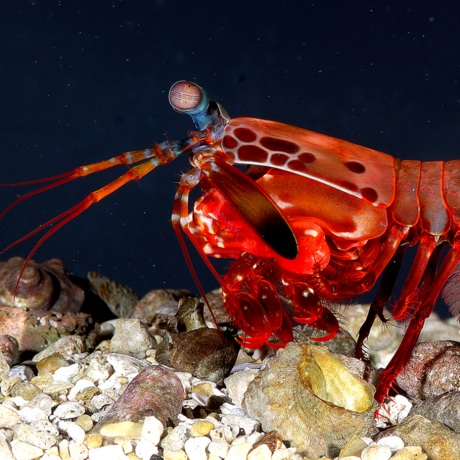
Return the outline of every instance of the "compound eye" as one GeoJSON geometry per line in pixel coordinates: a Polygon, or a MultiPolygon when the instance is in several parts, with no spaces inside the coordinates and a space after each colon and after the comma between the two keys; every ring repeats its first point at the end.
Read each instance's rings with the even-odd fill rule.
{"type": "Polygon", "coordinates": [[[180,113],[183,113],[195,109],[200,105],[203,96],[201,88],[193,82],[185,81],[179,81],[172,86],[169,92],[169,101],[174,110],[180,113]]]}

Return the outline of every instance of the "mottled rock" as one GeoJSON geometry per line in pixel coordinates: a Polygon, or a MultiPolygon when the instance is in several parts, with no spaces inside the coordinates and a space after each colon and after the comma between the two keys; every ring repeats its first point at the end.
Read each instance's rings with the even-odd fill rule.
{"type": "Polygon", "coordinates": [[[460,392],[456,390],[444,393],[438,396],[434,396],[425,400],[413,407],[409,414],[410,415],[420,415],[432,420],[436,420],[444,424],[456,432],[460,434],[460,392]]]}
{"type": "Polygon", "coordinates": [[[134,310],[139,300],[139,296],[129,287],[118,283],[105,276],[101,275],[91,270],[87,275],[90,282],[97,292],[99,296],[116,316],[122,318],[132,318],[134,310]]]}
{"type": "Polygon", "coordinates": [[[278,351],[275,358],[270,359],[265,363],[258,376],[250,383],[243,402],[243,406],[250,417],[261,421],[264,431],[276,430],[303,454],[314,458],[322,455],[331,457],[336,456],[353,435],[362,436],[374,425],[373,413],[379,407],[373,398],[374,387],[363,379],[361,375],[352,374],[348,368],[351,359],[332,354],[324,347],[290,343],[285,348],[278,351]]]}
{"type": "Polygon", "coordinates": [[[8,377],[20,377],[22,381],[30,382],[35,375],[33,370],[29,366],[25,365],[15,365],[7,373],[8,377]]]}
{"type": "Polygon", "coordinates": [[[412,397],[421,400],[453,390],[460,391],[460,375],[458,371],[460,364],[460,343],[451,341],[437,341],[439,342],[420,343],[416,345],[412,354],[410,361],[396,379],[397,384],[412,397]]]}
{"type": "Polygon", "coordinates": [[[95,427],[93,431],[98,432],[101,427],[109,423],[118,423],[123,421],[142,422],[147,416],[154,416],[163,423],[166,428],[171,423],[177,423],[177,416],[181,413],[184,394],[182,384],[175,374],[170,370],[160,365],[158,366],[150,366],[144,369],[137,377],[133,379],[124,392],[95,427]]]}
{"type": "Polygon", "coordinates": [[[21,382],[14,385],[11,389],[11,396],[14,397],[19,396],[23,398],[27,401],[30,401],[36,396],[40,393],[40,389],[35,385],[31,383],[25,382],[21,382]]]}
{"type": "Polygon", "coordinates": [[[460,434],[456,433],[446,426],[439,422],[428,419],[419,415],[410,416],[405,419],[397,426],[391,428],[379,435],[379,439],[390,434],[400,437],[407,446],[421,446],[431,460],[458,460],[458,454],[460,451],[460,434]]]}
{"type": "Polygon", "coordinates": [[[50,434],[42,431],[33,431],[29,425],[24,424],[20,424],[16,430],[16,435],[18,440],[27,443],[45,450],[50,448],[56,444],[57,438],[54,434],[50,434]]]}
{"type": "Polygon", "coordinates": [[[42,351],[36,354],[32,359],[32,361],[37,362],[56,353],[66,356],[72,357],[73,355],[86,352],[88,349],[85,343],[84,338],[78,335],[71,335],[73,336],[63,337],[48,346],[42,351]]]}
{"type": "Polygon", "coordinates": [[[91,316],[85,313],[65,313],[50,311],[38,310],[34,310],[24,307],[6,307],[2,306],[0,309],[0,334],[7,334],[15,337],[19,343],[20,353],[18,357],[19,360],[24,352],[39,352],[62,337],[77,334],[85,337],[85,341],[89,346],[93,347],[99,326],[93,322],[91,316]]]}
{"type": "Polygon", "coordinates": [[[139,301],[135,308],[133,315],[134,318],[143,318],[149,316],[151,321],[153,321],[159,325],[162,324],[166,326],[168,320],[176,314],[178,301],[182,298],[193,297],[193,294],[189,291],[185,290],[165,289],[157,289],[149,292],[139,301]]]}
{"type": "Polygon", "coordinates": [[[144,353],[149,349],[156,348],[157,344],[154,338],[141,323],[140,319],[120,319],[117,322],[115,333],[110,342],[110,351],[113,353],[117,353],[129,355],[139,358],[145,358],[146,354],[144,353]]]}

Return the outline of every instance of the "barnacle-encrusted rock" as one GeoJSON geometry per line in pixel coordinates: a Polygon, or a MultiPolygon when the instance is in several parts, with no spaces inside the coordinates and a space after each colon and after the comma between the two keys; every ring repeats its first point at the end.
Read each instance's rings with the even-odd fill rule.
{"type": "Polygon", "coordinates": [[[250,383],[243,402],[243,406],[250,417],[261,421],[264,431],[277,430],[284,440],[288,440],[300,452],[311,458],[325,456],[333,458],[353,435],[362,436],[374,425],[373,413],[379,407],[373,397],[375,388],[361,377],[367,370],[365,366],[361,366],[360,375],[352,373],[349,369],[351,363],[357,360],[330,353],[325,347],[304,344],[290,343],[285,348],[278,351],[275,357],[268,360],[254,381],[250,383]]]}
{"type": "Polygon", "coordinates": [[[24,259],[20,257],[14,257],[0,263],[0,305],[12,307],[25,307],[40,310],[52,310],[57,312],[76,313],[80,311],[86,295],[83,290],[72,282],[68,277],[63,262],[57,259],[52,259],[41,264],[31,260],[25,269],[18,284],[18,278],[24,264],[24,259]]]}
{"type": "Polygon", "coordinates": [[[65,314],[60,312],[36,310],[35,309],[7,307],[4,306],[0,308],[0,334],[7,334],[12,336],[18,341],[21,354],[28,351],[39,352],[62,337],[74,334],[82,335],[85,339],[88,347],[94,347],[99,327],[98,323],[94,323],[90,315],[83,313],[75,313],[65,314]]]}

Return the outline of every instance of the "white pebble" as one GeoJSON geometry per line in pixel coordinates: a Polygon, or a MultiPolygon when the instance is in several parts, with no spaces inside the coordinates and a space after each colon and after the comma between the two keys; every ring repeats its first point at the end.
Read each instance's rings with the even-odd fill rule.
{"type": "Polygon", "coordinates": [[[206,449],[208,445],[211,441],[208,437],[198,437],[189,439],[185,443],[184,448],[189,460],[207,460],[207,456],[206,449]]]}
{"type": "Polygon", "coordinates": [[[29,460],[41,457],[44,453],[42,449],[27,443],[21,441],[13,440],[11,443],[12,452],[16,460],[29,460]]]}
{"type": "Polygon", "coordinates": [[[145,419],[142,429],[141,436],[141,440],[144,439],[150,441],[155,447],[159,444],[162,433],[163,435],[164,428],[163,423],[154,416],[150,416],[145,419]]]}
{"type": "Polygon", "coordinates": [[[397,395],[387,404],[385,404],[386,411],[381,408],[380,413],[383,417],[391,418],[389,419],[395,422],[399,423],[407,417],[409,413],[412,408],[412,403],[405,397],[401,395],[397,395]]]}
{"type": "Polygon", "coordinates": [[[246,435],[252,434],[253,432],[258,430],[260,426],[260,422],[244,416],[238,415],[226,415],[221,417],[221,422],[233,428],[237,427],[239,430],[240,428],[244,430],[246,435]]]}
{"type": "Polygon", "coordinates": [[[74,441],[70,441],[68,446],[70,457],[71,455],[72,460],[84,460],[88,458],[88,449],[85,444],[81,443],[78,443],[74,441]]]}
{"type": "Polygon", "coordinates": [[[387,447],[382,447],[376,444],[368,447],[363,450],[361,454],[361,460],[388,460],[391,458],[392,454],[391,450],[387,447]]]}
{"type": "Polygon", "coordinates": [[[48,416],[45,411],[38,408],[23,407],[18,413],[20,420],[20,422],[31,424],[33,422],[37,420],[47,420],[48,416]]]}
{"type": "Polygon", "coordinates": [[[53,377],[53,381],[56,382],[71,382],[73,377],[75,377],[79,372],[81,367],[80,364],[76,363],[69,366],[65,366],[58,369],[54,372],[53,377]]]}
{"type": "Polygon", "coordinates": [[[77,402],[69,401],[71,402],[66,402],[61,404],[54,410],[53,414],[61,419],[69,419],[76,418],[84,414],[85,410],[84,406],[83,406],[77,402]]]}
{"type": "Polygon", "coordinates": [[[89,460],[129,460],[129,456],[125,455],[122,446],[118,445],[107,446],[98,448],[94,448],[89,450],[89,460]]]}
{"type": "Polygon", "coordinates": [[[400,437],[396,436],[388,436],[383,438],[381,438],[378,442],[377,440],[377,445],[384,447],[388,447],[392,452],[392,454],[394,454],[398,452],[404,448],[404,442],[400,437]]]}
{"type": "Polygon", "coordinates": [[[137,456],[143,460],[150,460],[151,456],[154,455],[158,454],[158,448],[155,446],[149,441],[145,439],[141,439],[139,443],[137,444],[135,452],[137,456]]]}

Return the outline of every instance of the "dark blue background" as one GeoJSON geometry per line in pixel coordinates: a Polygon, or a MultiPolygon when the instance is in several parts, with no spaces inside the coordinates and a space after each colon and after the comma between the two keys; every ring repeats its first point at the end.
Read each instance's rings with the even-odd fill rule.
{"type": "MultiPolygon", "coordinates": [[[[166,97],[173,82],[188,78],[204,87],[212,99],[221,102],[231,116],[248,116],[276,120],[320,132],[380,150],[400,158],[428,160],[449,160],[459,158],[460,101],[459,86],[460,61],[459,4],[453,1],[432,2],[300,1],[271,2],[253,1],[135,1],[36,1],[2,2],[0,9],[0,151],[1,159],[0,182],[15,182],[48,177],[131,150],[147,148],[166,139],[181,139],[192,126],[190,118],[173,112],[166,97]]],[[[93,269],[133,287],[141,296],[152,288],[169,287],[196,289],[169,223],[178,174],[190,168],[186,157],[155,171],[138,183],[132,183],[97,204],[50,238],[34,255],[37,261],[60,257],[70,271],[81,277],[93,269]]],[[[86,194],[124,173],[126,168],[120,165],[115,171],[102,172],[28,200],[9,213],[0,223],[2,247],[81,200],[86,194]]],[[[209,289],[217,285],[194,251],[192,257],[204,287],[209,289]]],[[[3,210],[16,196],[32,189],[0,188],[0,204],[3,210]]],[[[34,243],[28,240],[3,256],[27,255],[34,243]]]]}

